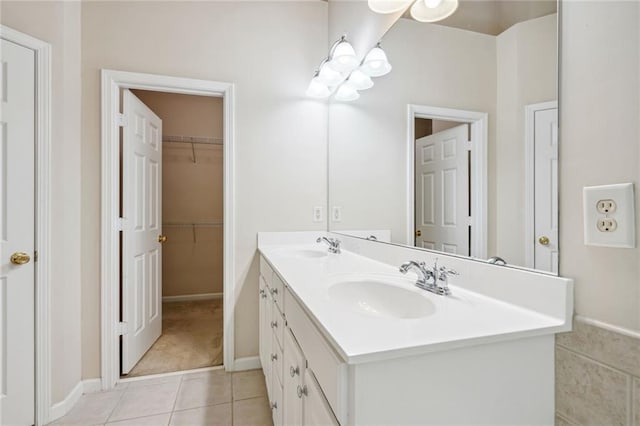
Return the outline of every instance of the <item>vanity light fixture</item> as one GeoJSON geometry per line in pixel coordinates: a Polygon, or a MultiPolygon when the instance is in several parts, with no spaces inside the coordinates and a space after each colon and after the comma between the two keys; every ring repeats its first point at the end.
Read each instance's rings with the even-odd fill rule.
{"type": "Polygon", "coordinates": [[[458,0],[368,0],[369,9],[377,13],[386,14],[398,12],[406,8],[413,2],[410,11],[412,18],[420,22],[436,22],[444,19],[448,17],[456,11],[458,7],[458,0]]]}
{"type": "Polygon", "coordinates": [[[382,49],[379,42],[374,48],[369,51],[359,69],[365,74],[372,77],[377,77],[385,75],[391,71],[392,67],[387,58],[386,53],[382,49]]]}
{"type": "Polygon", "coordinates": [[[374,84],[370,76],[366,74],[358,69],[357,69],[352,72],[347,80],[346,80],[345,84],[356,90],[363,90],[371,88],[374,84]]]}
{"type": "Polygon", "coordinates": [[[357,100],[360,96],[357,90],[356,90],[348,84],[342,84],[338,89],[335,95],[335,99],[341,101],[350,101],[357,100]]]}
{"type": "Polygon", "coordinates": [[[352,46],[346,39],[344,35],[335,43],[330,52],[329,59],[327,63],[334,70],[341,73],[346,73],[350,72],[358,66],[358,59],[352,46]]]}
{"type": "Polygon", "coordinates": [[[317,70],[307,89],[306,94],[311,97],[316,98],[326,98],[330,96],[331,92],[327,85],[320,80],[319,72],[317,70]]]}

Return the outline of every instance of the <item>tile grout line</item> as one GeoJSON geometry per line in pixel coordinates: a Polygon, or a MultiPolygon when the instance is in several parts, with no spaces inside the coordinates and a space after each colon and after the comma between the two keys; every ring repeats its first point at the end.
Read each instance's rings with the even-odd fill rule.
{"type": "Polygon", "coordinates": [[[231,426],[235,425],[234,424],[234,408],[235,404],[234,387],[234,378],[235,374],[233,371],[231,374],[231,387],[230,385],[231,391],[231,426]]]}
{"type": "Polygon", "coordinates": [[[116,403],[110,412],[106,419],[105,424],[105,425],[110,422],[109,421],[114,413],[116,409],[120,404],[122,400],[124,397],[125,393],[129,390],[129,386],[128,386],[123,390],[122,389],[121,394],[116,403]]]}
{"type": "Polygon", "coordinates": [[[169,420],[167,424],[167,426],[171,424],[174,415],[175,409],[179,395],[181,390],[185,375],[184,374],[180,376],[180,380],[172,408],[170,413],[169,420]]]}

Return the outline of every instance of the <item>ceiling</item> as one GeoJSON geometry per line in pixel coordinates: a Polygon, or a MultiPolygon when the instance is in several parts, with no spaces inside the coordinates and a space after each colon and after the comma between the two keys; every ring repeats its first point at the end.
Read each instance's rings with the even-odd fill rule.
{"type": "MultiPolygon", "coordinates": [[[[437,24],[493,35],[498,35],[515,24],[528,20],[548,15],[557,12],[557,0],[460,0],[458,9],[453,15],[437,23],[437,24]]],[[[408,10],[402,18],[412,19],[408,10]]]]}

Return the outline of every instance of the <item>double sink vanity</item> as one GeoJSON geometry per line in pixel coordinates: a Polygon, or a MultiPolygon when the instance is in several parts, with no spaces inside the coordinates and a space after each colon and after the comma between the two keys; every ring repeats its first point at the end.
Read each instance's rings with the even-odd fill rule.
{"type": "Polygon", "coordinates": [[[569,279],[492,265],[467,259],[324,232],[299,232],[295,233],[259,233],[260,269],[260,354],[275,425],[295,425],[508,424],[552,425],[554,417],[554,334],[571,329],[573,282],[569,279]],[[342,240],[340,248],[315,242],[322,238],[342,240]]]}

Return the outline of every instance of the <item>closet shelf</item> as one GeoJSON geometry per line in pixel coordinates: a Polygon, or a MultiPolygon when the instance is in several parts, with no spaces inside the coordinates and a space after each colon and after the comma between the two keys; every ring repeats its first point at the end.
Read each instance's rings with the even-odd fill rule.
{"type": "Polygon", "coordinates": [[[167,223],[163,223],[162,226],[167,227],[192,228],[193,239],[193,243],[197,243],[196,232],[196,227],[217,228],[223,226],[223,222],[189,222],[191,223],[185,222],[171,222],[167,223]]]}
{"type": "Polygon", "coordinates": [[[178,136],[166,135],[162,137],[162,142],[177,143],[185,143],[191,145],[193,158],[193,163],[197,162],[195,147],[196,144],[211,145],[223,145],[223,138],[207,137],[178,136]]]}

